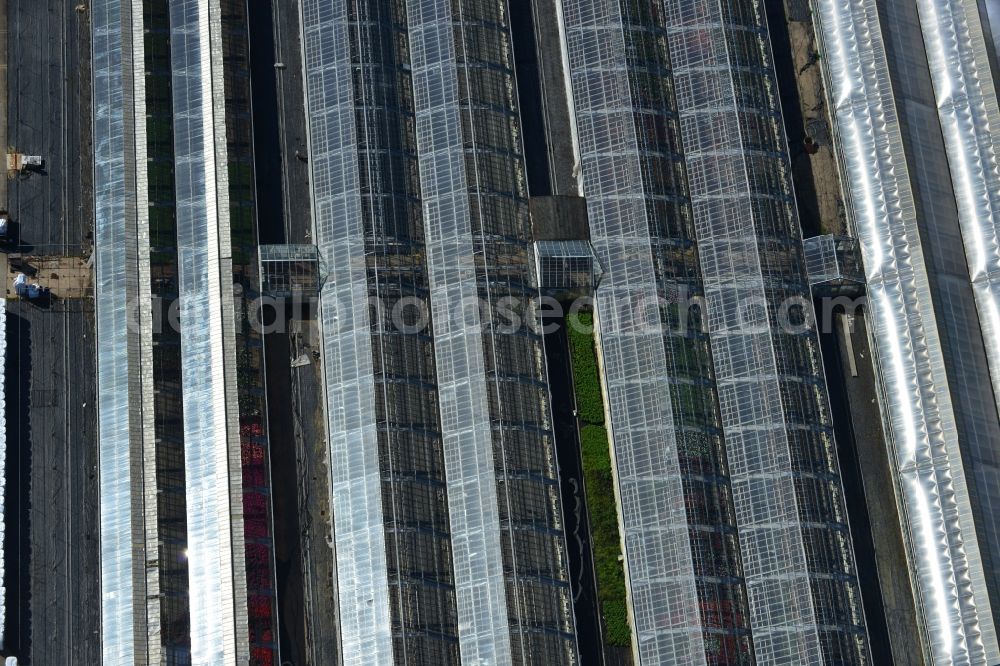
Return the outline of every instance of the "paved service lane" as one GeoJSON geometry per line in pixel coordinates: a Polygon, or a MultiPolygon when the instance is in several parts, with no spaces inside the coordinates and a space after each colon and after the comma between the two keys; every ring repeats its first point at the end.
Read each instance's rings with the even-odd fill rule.
{"type": "Polygon", "coordinates": [[[89,182],[91,168],[82,148],[90,149],[80,138],[90,130],[90,111],[85,92],[89,87],[89,37],[86,14],[74,11],[74,2],[39,2],[35,0],[8,0],[8,144],[22,153],[40,155],[44,160],[43,173],[14,181],[9,186],[10,209],[14,220],[19,223],[22,243],[32,247],[32,252],[42,254],[75,254],[81,251],[89,225],[85,222],[88,205],[84,202],[84,181],[89,182]]]}
{"type": "MultiPolygon", "coordinates": [[[[8,305],[19,354],[7,367],[8,380],[22,383],[9,408],[22,416],[17,421],[20,449],[18,482],[28,501],[22,508],[18,527],[28,544],[18,568],[26,578],[18,592],[15,635],[20,663],[62,665],[99,664],[99,593],[96,417],[93,303],[89,298],[40,306],[21,301],[8,305]]],[[[43,172],[9,182],[8,206],[19,231],[22,252],[88,257],[92,224],[91,189],[88,14],[75,11],[76,2],[40,2],[36,0],[7,0],[8,40],[8,145],[24,153],[41,155],[45,161],[43,172]]]]}
{"type": "Polygon", "coordinates": [[[18,341],[16,356],[8,364],[8,371],[28,376],[24,390],[8,396],[8,409],[23,415],[16,434],[9,438],[10,445],[19,444],[21,468],[18,475],[19,485],[28,484],[29,507],[19,515],[18,536],[27,540],[30,550],[19,553],[29,561],[18,569],[29,576],[27,604],[18,599],[17,655],[24,663],[70,665],[99,663],[97,634],[99,619],[97,540],[98,530],[96,472],[93,321],[90,301],[61,302],[45,309],[23,301],[8,303],[8,336],[18,341]]]}

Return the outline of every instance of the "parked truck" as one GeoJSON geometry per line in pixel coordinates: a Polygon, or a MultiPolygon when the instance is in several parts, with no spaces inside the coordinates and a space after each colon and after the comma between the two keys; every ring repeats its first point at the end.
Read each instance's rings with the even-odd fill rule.
{"type": "Polygon", "coordinates": [[[29,282],[27,276],[23,273],[18,273],[15,278],[13,285],[15,293],[18,297],[30,300],[36,300],[42,298],[47,295],[48,289],[42,287],[36,282],[29,282]]]}
{"type": "Polygon", "coordinates": [[[9,176],[28,173],[34,170],[38,170],[42,169],[44,165],[44,161],[41,156],[35,155],[27,155],[17,152],[7,153],[7,170],[9,176]]]}

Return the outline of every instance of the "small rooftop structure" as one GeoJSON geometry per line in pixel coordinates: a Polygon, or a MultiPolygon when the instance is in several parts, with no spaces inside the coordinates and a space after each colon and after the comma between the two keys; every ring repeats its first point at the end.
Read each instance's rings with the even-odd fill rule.
{"type": "Polygon", "coordinates": [[[259,245],[259,259],[263,294],[275,298],[312,298],[318,294],[321,283],[320,261],[318,249],[315,245],[304,244],[259,245]]]}
{"type": "Polygon", "coordinates": [[[534,240],[535,266],[537,285],[544,295],[562,299],[592,294],[603,274],[603,270],[591,244],[586,199],[578,196],[538,196],[528,199],[534,240]]]}
{"type": "Polygon", "coordinates": [[[864,292],[866,282],[857,239],[849,236],[828,234],[805,239],[804,244],[805,261],[809,282],[815,296],[858,296],[864,292]]]}
{"type": "Polygon", "coordinates": [[[554,292],[569,295],[592,292],[604,274],[590,242],[586,240],[541,240],[535,242],[535,257],[539,288],[544,292],[550,294],[554,292]]]}

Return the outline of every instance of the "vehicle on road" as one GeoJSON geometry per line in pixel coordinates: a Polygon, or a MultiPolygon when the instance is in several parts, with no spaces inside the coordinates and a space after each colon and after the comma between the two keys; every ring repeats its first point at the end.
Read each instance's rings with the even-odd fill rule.
{"type": "Polygon", "coordinates": [[[7,167],[8,177],[12,178],[18,175],[22,175],[26,176],[35,171],[41,171],[44,167],[44,161],[42,157],[38,155],[28,155],[18,152],[7,152],[7,167]]]}
{"type": "Polygon", "coordinates": [[[19,272],[16,276],[13,284],[15,293],[18,297],[30,300],[37,300],[47,295],[48,289],[43,287],[36,282],[28,282],[28,278],[25,274],[19,272]]]}

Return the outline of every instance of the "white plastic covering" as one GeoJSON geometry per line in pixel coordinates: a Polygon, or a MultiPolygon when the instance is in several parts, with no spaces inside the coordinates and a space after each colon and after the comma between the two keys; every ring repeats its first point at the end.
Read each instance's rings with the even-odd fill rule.
{"type": "Polygon", "coordinates": [[[137,589],[133,573],[137,563],[132,536],[133,519],[132,450],[130,444],[128,329],[126,266],[125,102],[123,96],[123,41],[121,0],[101,0],[91,5],[92,22],[95,174],[95,268],[98,375],[98,417],[100,477],[101,635],[104,664],[132,663],[143,649],[135,640],[137,634],[135,602],[145,594],[137,589]]]}
{"type": "Polygon", "coordinates": [[[238,474],[239,458],[231,455],[239,423],[236,419],[235,372],[233,354],[233,299],[224,292],[232,285],[229,239],[229,210],[224,117],[221,10],[218,0],[180,0],[170,3],[175,168],[183,392],[184,436],[190,606],[191,661],[195,664],[235,663],[247,649],[244,554],[237,498],[241,496],[238,474]]]}
{"type": "MultiPolygon", "coordinates": [[[[149,489],[155,488],[155,455],[148,454],[153,442],[152,408],[140,410],[135,399],[139,366],[151,364],[151,312],[148,271],[148,236],[144,250],[141,229],[146,227],[145,128],[143,116],[133,113],[144,101],[142,77],[127,76],[130,68],[144,70],[141,0],[102,0],[93,4],[95,183],[95,253],[100,473],[102,626],[103,663],[129,663],[139,657],[157,663],[159,642],[146,639],[159,633],[157,568],[146,568],[145,544],[156,543],[155,504],[142,501],[149,489]],[[136,345],[135,321],[141,322],[142,336],[136,345]],[[145,473],[137,474],[135,462],[143,458],[145,473]],[[128,163],[133,166],[134,182],[125,177],[128,163]],[[135,538],[137,528],[145,530],[144,539],[135,538]],[[139,308],[131,312],[129,305],[139,302],[139,308]],[[136,611],[137,605],[146,607],[146,613],[136,611]],[[143,442],[150,447],[143,456],[143,442]]],[[[144,402],[152,398],[152,373],[142,373],[144,402]]],[[[29,299],[45,293],[38,284],[28,284],[18,276],[29,299]]]]}
{"type": "Polygon", "coordinates": [[[918,608],[934,663],[996,663],[999,658],[993,625],[948,384],[902,142],[875,0],[822,0],[816,3],[817,32],[822,44],[833,117],[854,226],[859,239],[868,283],[872,334],[881,382],[880,405],[885,420],[908,540],[908,553],[914,572],[918,608]]]}
{"type": "Polygon", "coordinates": [[[956,0],[917,0],[919,15],[940,123],[947,153],[966,255],[989,365],[995,400],[1000,404],[1000,164],[997,156],[1000,140],[993,132],[1000,131],[1000,113],[987,52],[987,45],[976,2],[956,0]]]}

